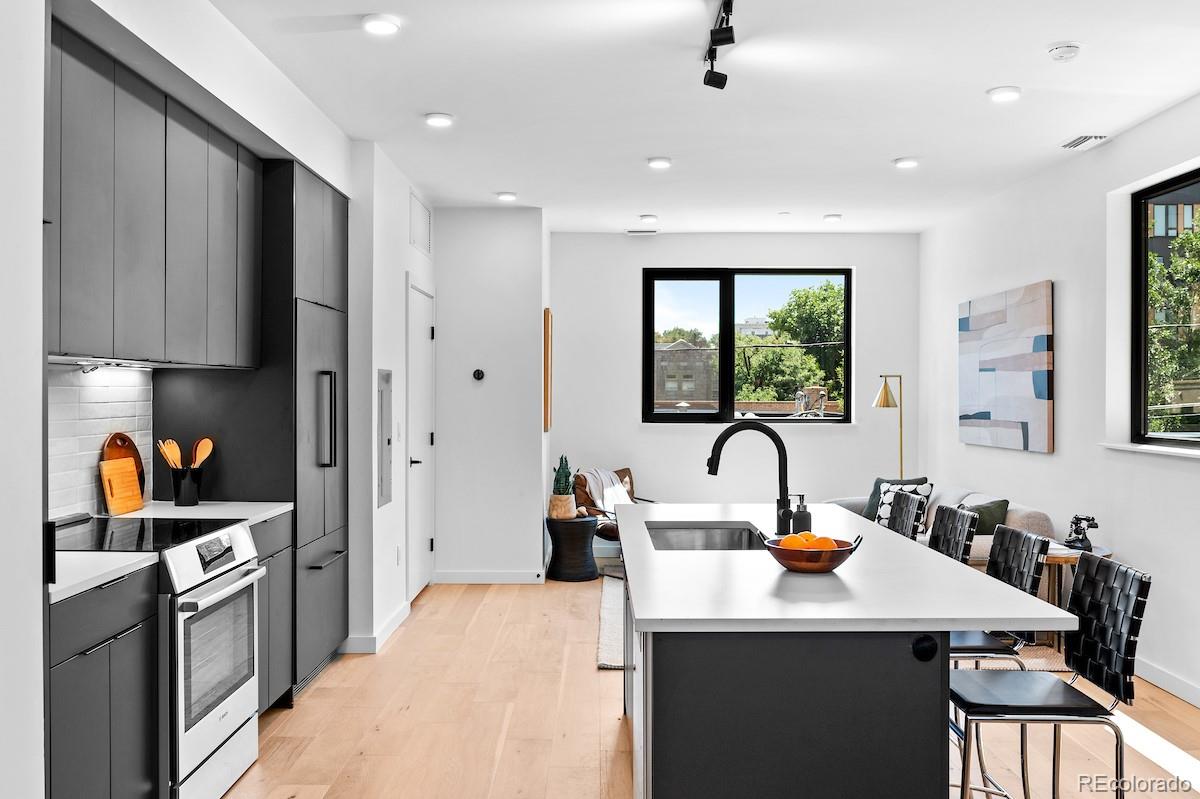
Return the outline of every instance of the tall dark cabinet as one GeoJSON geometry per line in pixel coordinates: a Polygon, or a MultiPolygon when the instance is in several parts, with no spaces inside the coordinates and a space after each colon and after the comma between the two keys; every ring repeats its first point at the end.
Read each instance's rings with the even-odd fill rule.
{"type": "MultiPolygon", "coordinates": [[[[348,636],[348,509],[347,454],[348,343],[346,306],[348,204],[346,198],[302,166],[290,161],[265,161],[253,184],[261,190],[262,242],[237,241],[236,251],[262,246],[260,368],[249,371],[156,370],[153,380],[155,437],[190,441],[207,434],[217,441],[217,452],[206,465],[201,496],[233,500],[294,500],[295,659],[292,685],[305,686],[348,636]]],[[[170,499],[170,478],[159,458],[155,460],[155,498],[170,499]]]]}

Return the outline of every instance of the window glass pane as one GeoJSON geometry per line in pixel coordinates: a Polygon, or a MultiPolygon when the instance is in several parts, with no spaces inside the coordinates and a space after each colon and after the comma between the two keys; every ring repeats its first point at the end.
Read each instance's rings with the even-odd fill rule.
{"type": "Polygon", "coordinates": [[[665,413],[713,413],[719,410],[718,363],[718,333],[720,314],[720,285],[718,281],[702,280],[657,280],[654,285],[654,411],[665,413]]]}
{"type": "Polygon", "coordinates": [[[1194,203],[1200,202],[1200,183],[1194,183],[1147,199],[1154,211],[1154,224],[1145,242],[1146,298],[1146,321],[1144,361],[1146,368],[1144,376],[1146,414],[1144,429],[1147,436],[1200,440],[1200,230],[1192,229],[1194,203]],[[1182,228],[1177,225],[1182,215],[1182,228]]]}
{"type": "Polygon", "coordinates": [[[770,417],[810,418],[838,418],[843,416],[846,344],[845,318],[845,280],[842,275],[782,274],[741,274],[734,279],[735,359],[735,415],[739,418],[770,417]]]}

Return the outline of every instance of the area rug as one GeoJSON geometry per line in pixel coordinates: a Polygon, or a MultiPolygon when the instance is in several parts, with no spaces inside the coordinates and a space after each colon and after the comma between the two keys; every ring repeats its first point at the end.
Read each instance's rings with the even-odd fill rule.
{"type": "Polygon", "coordinates": [[[604,568],[600,611],[597,661],[598,669],[624,670],[624,569],[618,565],[604,568]]]}
{"type": "MultiPolygon", "coordinates": [[[[1064,672],[1072,671],[1065,663],[1063,653],[1048,645],[1030,645],[1020,650],[1019,656],[1029,671],[1064,672]]],[[[989,661],[985,660],[980,663],[980,668],[1000,670],[1015,668],[1015,664],[1007,661],[989,661]]],[[[965,668],[970,667],[971,661],[964,661],[961,666],[965,668]]]]}

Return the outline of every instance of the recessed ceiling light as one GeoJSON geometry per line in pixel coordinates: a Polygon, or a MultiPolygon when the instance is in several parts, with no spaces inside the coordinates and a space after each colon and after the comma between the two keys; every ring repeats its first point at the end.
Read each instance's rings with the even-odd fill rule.
{"type": "Polygon", "coordinates": [[[517,198],[516,192],[506,191],[497,192],[495,196],[498,201],[505,202],[514,202],[517,198]]]}
{"type": "Polygon", "coordinates": [[[639,216],[640,222],[644,224],[650,225],[657,224],[659,220],[657,215],[653,214],[643,214],[639,216]]]}
{"type": "Polygon", "coordinates": [[[363,16],[361,22],[363,30],[373,35],[380,36],[389,36],[397,34],[401,27],[401,20],[393,15],[376,13],[363,16]]]}
{"type": "Polygon", "coordinates": [[[919,162],[915,157],[909,156],[895,158],[892,163],[896,169],[913,169],[919,166],[919,162]]]}
{"type": "Polygon", "coordinates": [[[831,224],[837,224],[842,222],[843,218],[842,214],[827,214],[823,216],[823,222],[831,224]]]}
{"type": "Polygon", "coordinates": [[[1020,87],[1014,86],[999,86],[988,89],[986,93],[993,103],[1001,104],[1014,102],[1020,99],[1022,95],[1022,91],[1020,87]]]}
{"type": "Polygon", "coordinates": [[[784,211],[777,212],[779,216],[784,216],[782,217],[790,216],[792,212],[784,210],[784,211]]]}
{"type": "Polygon", "coordinates": [[[1052,60],[1059,62],[1066,62],[1074,59],[1080,54],[1082,47],[1081,43],[1074,41],[1061,41],[1052,43],[1047,46],[1047,51],[1052,60]]]}
{"type": "Polygon", "coordinates": [[[454,118],[452,114],[437,112],[425,114],[425,121],[428,126],[438,128],[451,127],[454,123],[454,118]]]}
{"type": "Polygon", "coordinates": [[[648,166],[653,169],[662,170],[669,169],[673,163],[669,157],[659,156],[647,158],[647,162],[648,166]]]}

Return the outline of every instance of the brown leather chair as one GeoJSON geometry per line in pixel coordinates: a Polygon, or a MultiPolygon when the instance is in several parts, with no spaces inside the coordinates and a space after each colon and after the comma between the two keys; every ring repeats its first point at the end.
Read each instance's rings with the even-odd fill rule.
{"type": "MultiPolygon", "coordinates": [[[[574,493],[577,507],[585,510],[588,515],[600,517],[597,526],[597,535],[605,540],[614,541],[619,541],[619,531],[615,519],[598,508],[599,503],[589,493],[586,482],[582,475],[576,474],[574,478],[574,493]]],[[[625,467],[613,470],[621,481],[633,502],[648,502],[652,501],[635,496],[634,482],[631,469],[625,467]]]]}

